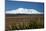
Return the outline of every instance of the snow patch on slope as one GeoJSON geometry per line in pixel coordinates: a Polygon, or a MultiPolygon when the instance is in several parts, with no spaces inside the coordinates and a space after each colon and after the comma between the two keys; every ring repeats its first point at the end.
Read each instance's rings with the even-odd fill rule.
{"type": "Polygon", "coordinates": [[[38,12],[38,11],[34,9],[30,9],[22,8],[17,8],[19,9],[8,11],[6,11],[6,14],[42,14],[42,12],[38,12]]]}

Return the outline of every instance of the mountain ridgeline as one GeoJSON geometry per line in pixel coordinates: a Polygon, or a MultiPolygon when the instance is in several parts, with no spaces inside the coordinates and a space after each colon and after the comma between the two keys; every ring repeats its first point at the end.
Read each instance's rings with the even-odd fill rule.
{"type": "Polygon", "coordinates": [[[6,16],[40,16],[38,15],[43,16],[44,16],[44,14],[6,14],[6,16]]]}

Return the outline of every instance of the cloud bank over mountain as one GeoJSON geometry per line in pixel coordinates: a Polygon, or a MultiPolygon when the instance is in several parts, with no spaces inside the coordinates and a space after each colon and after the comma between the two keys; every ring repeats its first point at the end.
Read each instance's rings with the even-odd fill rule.
{"type": "Polygon", "coordinates": [[[15,10],[6,11],[6,14],[43,14],[43,12],[40,12],[34,9],[30,9],[22,8],[18,8],[15,10]]]}

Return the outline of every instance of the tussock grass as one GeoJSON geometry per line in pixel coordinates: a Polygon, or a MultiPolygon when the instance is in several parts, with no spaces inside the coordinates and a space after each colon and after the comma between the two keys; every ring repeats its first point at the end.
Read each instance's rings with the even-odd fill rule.
{"type": "Polygon", "coordinates": [[[43,25],[45,24],[40,24],[40,21],[38,24],[35,20],[34,22],[24,22],[26,23],[22,22],[10,25],[9,28],[10,30],[14,30],[25,29],[36,29],[44,27],[43,25]]]}

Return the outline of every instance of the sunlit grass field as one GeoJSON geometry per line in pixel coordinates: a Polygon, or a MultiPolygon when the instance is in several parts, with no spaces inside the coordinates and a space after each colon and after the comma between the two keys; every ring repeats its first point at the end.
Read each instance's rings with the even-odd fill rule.
{"type": "Polygon", "coordinates": [[[37,29],[44,28],[44,15],[42,14],[38,15],[40,14],[31,15],[33,14],[29,15],[6,15],[6,23],[5,21],[6,25],[6,30],[17,30],[30,29],[37,29]]]}

